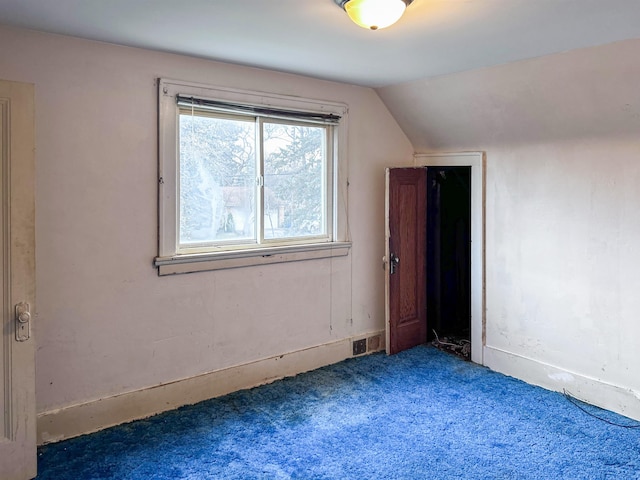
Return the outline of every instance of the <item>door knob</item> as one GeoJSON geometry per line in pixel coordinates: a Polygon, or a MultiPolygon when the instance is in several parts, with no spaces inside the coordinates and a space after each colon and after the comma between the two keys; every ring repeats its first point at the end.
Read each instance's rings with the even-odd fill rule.
{"type": "Polygon", "coordinates": [[[30,336],[30,324],[31,316],[29,303],[22,302],[15,305],[16,336],[16,340],[20,342],[28,340],[30,336]]]}

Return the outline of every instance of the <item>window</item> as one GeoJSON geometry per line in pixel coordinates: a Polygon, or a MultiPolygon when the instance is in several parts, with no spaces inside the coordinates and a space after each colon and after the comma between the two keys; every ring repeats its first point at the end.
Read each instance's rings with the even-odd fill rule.
{"type": "Polygon", "coordinates": [[[331,240],[330,179],[332,152],[327,143],[332,137],[332,125],[318,125],[305,122],[212,112],[195,106],[192,101],[190,106],[181,106],[179,110],[179,200],[178,252],[185,252],[210,249],[214,247],[263,244],[318,241],[323,242],[331,240]]]}
{"type": "Polygon", "coordinates": [[[346,219],[340,218],[338,210],[346,212],[345,195],[337,195],[347,187],[340,173],[345,170],[343,151],[346,109],[345,105],[259,93],[209,87],[161,80],[159,96],[160,162],[160,242],[159,255],[155,262],[162,274],[205,270],[348,254],[349,245],[346,241],[346,219]]]}

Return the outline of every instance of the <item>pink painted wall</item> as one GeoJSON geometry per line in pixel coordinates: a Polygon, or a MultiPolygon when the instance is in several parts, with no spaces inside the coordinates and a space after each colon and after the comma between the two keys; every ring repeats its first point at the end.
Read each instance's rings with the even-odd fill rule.
{"type": "Polygon", "coordinates": [[[381,329],[383,325],[383,246],[384,166],[410,164],[413,147],[373,90],[268,71],[15,29],[0,27],[0,77],[36,84],[37,314],[33,322],[37,343],[37,411],[43,412],[168,382],[381,329]],[[157,96],[154,81],[159,77],[342,102],[349,104],[349,220],[353,249],[347,257],[158,278],[152,263],[157,253],[157,96]]]}

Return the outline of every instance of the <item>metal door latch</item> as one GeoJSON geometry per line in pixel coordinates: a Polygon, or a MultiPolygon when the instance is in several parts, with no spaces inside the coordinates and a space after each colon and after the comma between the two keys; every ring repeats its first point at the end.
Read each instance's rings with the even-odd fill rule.
{"type": "Polygon", "coordinates": [[[31,317],[29,304],[25,302],[21,302],[16,305],[15,308],[16,336],[16,340],[20,342],[27,341],[30,337],[30,321],[31,317]]]}
{"type": "Polygon", "coordinates": [[[394,274],[398,264],[399,264],[399,258],[393,253],[391,253],[390,256],[390,274],[394,274]]]}

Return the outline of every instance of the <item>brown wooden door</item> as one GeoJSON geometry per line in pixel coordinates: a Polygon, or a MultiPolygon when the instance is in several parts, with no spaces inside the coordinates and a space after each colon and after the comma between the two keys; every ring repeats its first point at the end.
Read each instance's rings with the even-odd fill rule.
{"type": "Polygon", "coordinates": [[[387,353],[393,354],[427,342],[426,293],[426,226],[427,172],[425,168],[387,168],[386,217],[386,234],[387,240],[385,261],[387,314],[387,353]]]}

